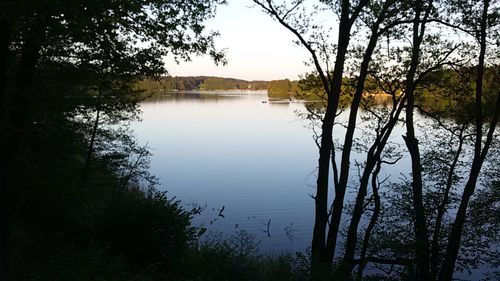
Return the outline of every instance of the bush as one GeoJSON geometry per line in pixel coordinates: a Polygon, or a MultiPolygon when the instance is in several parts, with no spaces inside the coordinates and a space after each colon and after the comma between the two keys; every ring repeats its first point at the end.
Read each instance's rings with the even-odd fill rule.
{"type": "Polygon", "coordinates": [[[179,258],[186,254],[188,247],[194,240],[194,229],[190,224],[190,214],[181,208],[178,201],[168,199],[165,192],[152,190],[146,194],[140,191],[132,191],[118,192],[98,219],[98,236],[103,242],[107,243],[114,254],[121,255],[139,271],[145,268],[154,267],[163,272],[174,270],[179,266],[179,258]]]}

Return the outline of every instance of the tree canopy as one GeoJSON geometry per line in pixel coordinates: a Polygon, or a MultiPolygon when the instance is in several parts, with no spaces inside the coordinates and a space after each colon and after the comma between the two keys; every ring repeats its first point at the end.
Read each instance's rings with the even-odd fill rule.
{"type": "Polygon", "coordinates": [[[191,55],[209,54],[216,63],[225,63],[224,53],[215,48],[216,31],[206,30],[205,21],[214,16],[218,5],[225,4],[224,0],[171,1],[100,0],[78,1],[41,0],[1,0],[0,5],[0,261],[0,280],[87,278],[94,279],[99,266],[91,263],[106,265],[114,262],[118,267],[108,267],[113,273],[105,277],[115,281],[120,270],[125,275],[138,270],[117,260],[123,254],[138,264],[142,261],[146,267],[161,261],[168,255],[182,252],[192,237],[188,214],[180,206],[154,190],[155,179],[147,171],[149,153],[145,147],[139,147],[127,129],[127,124],[137,116],[137,92],[132,87],[137,80],[167,74],[164,56],[172,56],[177,60],[189,60],[191,55]],[[132,223],[137,227],[137,231],[119,241],[117,234],[132,223]],[[158,243],[147,248],[138,241],[147,239],[158,243]],[[81,270],[77,270],[69,261],[74,258],[81,261],[81,270]],[[169,229],[170,234],[160,235],[152,229],[169,229]],[[130,247],[126,254],[122,248],[125,243],[130,247]],[[133,214],[126,219],[124,215],[129,209],[133,214]],[[124,219],[120,222],[115,221],[119,217],[124,219]],[[115,223],[115,228],[106,228],[115,223]],[[64,266],[68,269],[64,277],[64,266]]]}

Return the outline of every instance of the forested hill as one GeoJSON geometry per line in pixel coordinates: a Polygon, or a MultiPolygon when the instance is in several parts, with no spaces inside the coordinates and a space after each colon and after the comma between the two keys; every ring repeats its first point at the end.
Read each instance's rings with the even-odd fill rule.
{"type": "Polygon", "coordinates": [[[267,90],[269,82],[267,81],[248,81],[239,79],[218,77],[196,76],[189,76],[185,77],[163,77],[156,80],[152,79],[148,79],[140,81],[137,86],[139,90],[144,90],[146,95],[160,92],[183,91],[206,90],[206,91],[221,90],[267,90]]]}

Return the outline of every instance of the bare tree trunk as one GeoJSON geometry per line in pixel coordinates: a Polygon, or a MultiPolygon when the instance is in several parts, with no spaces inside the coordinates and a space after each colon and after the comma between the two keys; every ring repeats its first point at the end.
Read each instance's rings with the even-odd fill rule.
{"type": "MultiPolygon", "coordinates": [[[[478,158],[474,157],[468,181],[465,186],[464,190],[454,223],[453,223],[450,235],[449,235],[445,258],[443,262],[442,270],[440,275],[439,280],[444,281],[452,280],[456,261],[457,260],[461,242],[463,226],[464,226],[466,218],[468,204],[475,190],[476,185],[482,165],[487,155],[498,121],[500,109],[500,92],[498,92],[494,115],[490,123],[489,131],[483,148],[478,158]]],[[[476,147],[481,146],[482,141],[476,138],[476,147]]]]}
{"type": "Polygon", "coordinates": [[[415,220],[416,247],[417,263],[417,278],[420,280],[428,280],[429,270],[429,243],[427,233],[427,225],[423,202],[423,189],[421,165],[419,148],[418,147],[418,141],[415,137],[413,130],[413,125],[408,125],[413,121],[412,114],[408,114],[406,119],[407,125],[407,134],[404,138],[412,159],[412,195],[415,220]]]}
{"type": "Polygon", "coordinates": [[[486,47],[487,20],[490,0],[484,0],[484,2],[478,39],[480,46],[480,52],[478,62],[476,78],[475,109],[475,144],[474,155],[469,178],[465,186],[455,220],[452,226],[451,232],[448,239],[448,243],[439,280],[452,280],[456,261],[459,252],[463,227],[465,223],[468,203],[474,192],[481,168],[489,148],[496,125],[500,108],[500,92],[497,97],[496,109],[493,117],[491,121],[489,131],[484,147],[482,146],[483,136],[483,124],[482,101],[483,88],[484,70],[486,47]]]}
{"type": "Polygon", "coordinates": [[[430,272],[432,281],[437,279],[439,259],[439,240],[441,233],[442,223],[444,215],[446,212],[446,207],[449,202],[449,196],[453,182],[453,178],[455,173],[455,169],[462,151],[463,144],[465,139],[463,136],[464,127],[463,126],[459,138],[459,145],[456,152],[453,160],[447,175],[446,185],[442,201],[438,208],[435,225],[432,238],[431,255],[431,265],[430,272]]]}
{"type": "Polygon", "coordinates": [[[6,112],[7,108],[6,103],[7,69],[10,41],[10,28],[7,21],[1,18],[0,23],[1,28],[0,31],[0,150],[3,156],[0,159],[0,281],[6,280],[6,266],[8,247],[8,236],[9,232],[7,211],[8,213],[8,195],[6,191],[7,181],[6,182],[8,161],[6,156],[9,149],[5,139],[7,134],[7,119],[6,112]]]}
{"type": "Polygon", "coordinates": [[[465,186],[455,220],[452,226],[451,232],[448,239],[448,243],[439,280],[452,280],[456,261],[460,247],[463,227],[465,223],[468,204],[475,190],[480,171],[489,149],[498,120],[500,108],[500,93],[497,94],[497,99],[494,113],[491,120],[488,134],[483,148],[483,119],[482,98],[483,90],[484,68],[485,61],[488,12],[490,1],[485,0],[481,17],[481,21],[478,41],[480,45],[480,51],[477,69],[476,82],[475,105],[475,144],[474,155],[468,181],[465,186]]]}
{"type": "Polygon", "coordinates": [[[477,160],[474,158],[469,178],[466,184],[455,220],[452,226],[452,229],[448,239],[448,243],[445,258],[439,280],[452,280],[454,271],[455,263],[459,252],[463,227],[465,223],[468,203],[474,192],[481,167],[485,159],[490,146],[495,129],[498,122],[498,117],[500,109],[500,93],[498,93],[494,116],[490,124],[490,128],[488,134],[485,144],[480,156],[477,160]]]}
{"type": "Polygon", "coordinates": [[[328,97],[326,113],[322,121],[322,131],[319,152],[317,187],[315,198],[315,221],[311,246],[311,280],[321,279],[320,268],[330,269],[334,257],[345,194],[345,186],[347,185],[349,164],[349,155],[343,155],[342,167],[343,173],[339,182],[335,184],[335,197],[332,207],[332,215],[327,237],[326,232],[328,221],[328,191],[330,160],[334,166],[335,160],[332,156],[333,146],[332,135],[341,89],[345,59],[349,44],[351,27],[363,8],[368,4],[369,0],[361,0],[356,7],[351,8],[349,0],[342,0],[340,4],[340,18],[338,44],[333,75],[322,70],[321,64],[315,50],[310,42],[303,37],[298,30],[286,22],[286,17],[303,2],[297,1],[293,7],[287,11],[282,7],[276,9],[276,5],[270,0],[263,1],[252,0],[298,38],[300,43],[309,51],[328,97]]]}
{"type": "MultiPolygon", "coordinates": [[[[355,123],[346,134],[346,140],[342,151],[340,171],[339,181],[335,186],[335,197],[332,206],[331,220],[329,226],[326,246],[327,262],[331,264],[334,260],[337,241],[343,210],[345,196],[348,180],[350,164],[350,153],[352,145],[352,136],[354,132],[355,123]]],[[[341,90],[341,85],[346,54],[349,45],[351,28],[358,16],[360,11],[368,4],[369,0],[360,1],[354,9],[353,13],[349,18],[350,5],[348,0],[342,0],[341,15],[339,29],[339,36],[337,53],[333,77],[332,93],[329,97],[328,103],[333,102],[335,109],[337,109],[341,90]],[[335,100],[331,101],[332,97],[335,100]]],[[[332,163],[336,160],[332,158],[332,163]]],[[[355,117],[356,113],[352,113],[355,117]]]]}
{"type": "Polygon", "coordinates": [[[381,207],[381,203],[380,196],[378,192],[378,176],[381,169],[381,163],[380,158],[377,162],[376,167],[372,174],[372,178],[371,183],[374,202],[374,208],[373,213],[368,226],[366,230],[362,245],[360,257],[360,261],[357,272],[356,277],[356,281],[362,281],[363,273],[365,267],[367,263],[366,258],[367,253],[370,239],[373,230],[377,222],[380,213],[381,207]]]}
{"type": "Polygon", "coordinates": [[[421,165],[419,148],[418,147],[418,141],[415,137],[413,125],[413,100],[408,102],[406,118],[407,128],[407,133],[404,139],[411,156],[412,162],[412,192],[413,206],[415,221],[416,246],[417,266],[417,279],[422,280],[428,280],[429,270],[429,243],[427,233],[427,225],[423,202],[423,189],[421,165]]]}
{"type": "Polygon", "coordinates": [[[96,139],[99,122],[100,114],[100,109],[98,108],[96,112],[96,115],[92,131],[91,139],[90,139],[86,158],[82,175],[81,185],[80,185],[83,190],[85,188],[92,157],[94,151],[95,139],[96,139]]]}
{"type": "MultiPolygon", "coordinates": [[[[340,224],[344,201],[345,193],[345,187],[348,179],[345,170],[348,169],[349,162],[347,161],[340,169],[340,175],[338,185],[335,186],[335,195],[326,243],[326,249],[324,243],[323,246],[326,256],[324,261],[330,264],[332,263],[334,258],[338,232],[340,224]]],[[[339,99],[341,92],[342,79],[345,59],[350,38],[350,27],[347,22],[343,23],[341,18],[341,21],[339,35],[339,43],[333,76],[332,90],[328,98],[328,105],[332,108],[333,116],[329,116],[330,120],[324,119],[323,123],[333,127],[336,112],[338,108],[339,99]]],[[[331,139],[333,128],[325,131],[325,127],[323,127],[322,138],[327,134],[329,139],[331,139]]],[[[323,167],[319,167],[320,169],[329,170],[330,159],[325,162],[323,167]]],[[[326,205],[323,208],[327,209],[327,198],[325,198],[326,205]]],[[[343,151],[342,159],[346,157],[343,151]]],[[[322,188],[328,189],[328,184],[322,188]]],[[[332,159],[332,166],[335,161],[335,159],[332,159]]],[[[326,179],[326,184],[328,181],[328,176],[326,179]]],[[[323,228],[323,232],[325,232],[326,228],[323,228]]],[[[347,148],[343,148],[345,152],[347,148]]],[[[331,149],[333,149],[333,143],[331,149]]],[[[346,162],[342,160],[342,163],[346,162]]]]}
{"type": "Polygon", "coordinates": [[[406,78],[405,94],[407,98],[406,113],[406,136],[403,137],[411,157],[412,169],[412,194],[414,217],[414,221],[416,244],[417,280],[429,280],[429,245],[427,224],[423,201],[423,193],[422,170],[418,141],[415,136],[414,123],[414,98],[416,70],[420,59],[420,48],[423,38],[427,18],[431,8],[432,1],[430,1],[422,22],[421,15],[424,1],[420,0],[415,3],[415,17],[413,25],[413,36],[412,57],[409,71],[406,78]]]}
{"type": "Polygon", "coordinates": [[[10,249],[9,244],[10,238],[10,228],[13,217],[13,211],[17,203],[17,199],[15,187],[21,180],[20,172],[21,168],[21,155],[23,152],[23,142],[29,123],[31,111],[31,105],[30,96],[32,92],[36,67],[39,60],[43,36],[40,31],[44,29],[42,24],[33,24],[33,28],[25,33],[23,37],[24,41],[22,45],[21,56],[18,65],[17,75],[11,91],[7,92],[6,85],[7,81],[6,76],[6,71],[8,60],[8,48],[10,44],[8,30],[8,25],[0,33],[0,70],[1,112],[0,123],[1,132],[0,141],[2,153],[0,164],[0,265],[0,280],[6,280],[8,274],[10,249]],[[9,100],[9,105],[7,108],[7,100],[9,100]],[[7,94],[12,95],[7,98],[7,94]]]}
{"type": "MultiPolygon", "coordinates": [[[[330,224],[327,240],[326,237],[326,228],[328,220],[328,196],[330,161],[335,162],[331,159],[331,155],[333,148],[333,127],[335,120],[341,89],[343,69],[349,38],[349,28],[346,32],[345,27],[339,36],[339,46],[333,76],[332,88],[328,95],[327,109],[322,124],[322,132],[319,153],[317,187],[315,199],[315,221],[311,246],[311,256],[312,262],[311,277],[312,281],[322,277],[318,273],[331,266],[334,256],[336,241],[336,237],[340,220],[341,211],[333,214],[338,214],[338,224],[330,224]]],[[[343,204],[343,199],[345,192],[336,187],[335,190],[335,201],[340,200],[341,208],[343,204]]],[[[332,213],[332,222],[334,216],[332,213]]]]}
{"type": "Polygon", "coordinates": [[[355,256],[358,233],[358,228],[362,217],[365,199],[367,192],[370,176],[372,174],[372,170],[379,164],[381,155],[394,128],[404,107],[405,98],[402,98],[398,104],[394,104],[389,120],[383,128],[368,151],[366,163],[360,181],[359,189],[357,195],[349,227],[346,244],[346,249],[341,268],[346,278],[350,275],[355,265],[355,256]]]}
{"type": "MultiPolygon", "coordinates": [[[[385,18],[385,14],[389,6],[389,0],[384,5],[383,9],[380,13],[378,18],[372,29],[372,33],[370,37],[369,43],[364,54],[353,100],[351,104],[350,113],[347,130],[345,137],[342,158],[342,167],[346,168],[341,170],[341,175],[348,179],[349,167],[349,162],[350,154],[353,142],[353,137],[356,126],[357,115],[362,96],[370,62],[374,50],[377,44],[380,34],[378,29],[380,25],[385,18]]],[[[375,146],[372,146],[369,151],[367,157],[368,158],[358,193],[358,197],[351,221],[351,225],[348,232],[346,244],[346,251],[343,260],[338,270],[340,278],[348,278],[350,275],[354,266],[354,257],[357,239],[357,230],[362,211],[363,202],[366,195],[366,187],[368,184],[368,180],[375,163],[372,159],[374,154],[375,146]]],[[[347,187],[347,181],[343,187],[344,192],[347,187]]]]}
{"type": "Polygon", "coordinates": [[[314,198],[315,202],[315,221],[312,240],[311,249],[312,260],[313,264],[326,262],[326,256],[325,245],[326,239],[325,234],[328,217],[328,212],[327,208],[328,204],[328,191],[329,169],[331,153],[333,146],[332,134],[333,126],[331,115],[335,115],[335,109],[328,106],[322,126],[322,134],[319,151],[318,172],[316,194],[314,198]]]}
{"type": "Polygon", "coordinates": [[[10,33],[10,26],[6,20],[0,19],[0,26],[2,27],[0,30],[0,123],[3,127],[3,123],[6,117],[5,115],[6,107],[6,98],[5,94],[7,83],[7,69],[9,54],[9,47],[11,42],[10,33]]]}

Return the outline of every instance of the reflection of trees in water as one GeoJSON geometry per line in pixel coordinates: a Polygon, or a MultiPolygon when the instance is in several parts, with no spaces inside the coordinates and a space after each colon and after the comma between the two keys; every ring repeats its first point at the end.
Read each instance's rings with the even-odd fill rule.
{"type": "Polygon", "coordinates": [[[262,92],[256,91],[217,91],[193,91],[191,92],[175,92],[161,93],[152,96],[140,102],[143,103],[156,103],[160,102],[164,100],[183,101],[195,100],[198,102],[211,102],[224,101],[224,100],[240,98],[252,95],[262,95],[262,92]]]}

